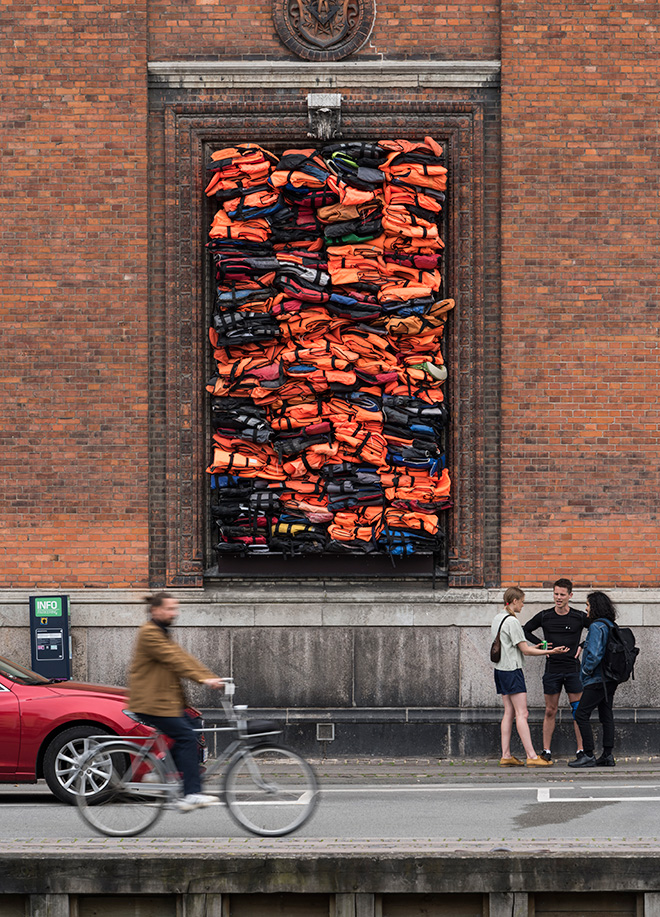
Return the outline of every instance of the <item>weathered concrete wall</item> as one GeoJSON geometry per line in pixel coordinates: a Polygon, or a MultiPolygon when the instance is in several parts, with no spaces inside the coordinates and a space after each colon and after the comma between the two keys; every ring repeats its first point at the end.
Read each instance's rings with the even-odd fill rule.
{"type": "Polygon", "coordinates": [[[263,917],[276,914],[337,917],[405,917],[424,914],[446,917],[461,915],[523,917],[530,913],[587,913],[636,917],[659,917],[659,853],[622,850],[597,854],[570,852],[443,851],[398,850],[396,841],[376,856],[371,852],[291,849],[293,843],[286,841],[252,852],[220,849],[175,854],[159,845],[139,843],[137,849],[120,851],[113,847],[82,852],[73,845],[65,852],[22,848],[14,844],[0,855],[0,914],[39,917],[99,916],[108,917],[175,913],[190,917],[263,917]]]}
{"type": "MultiPolygon", "coordinates": [[[[333,584],[284,586],[268,584],[180,591],[181,611],[175,639],[221,675],[232,675],[238,684],[238,702],[285,712],[294,739],[308,749],[315,746],[315,722],[329,720],[338,723],[336,753],[379,753],[485,754],[497,747],[497,725],[500,714],[489,657],[490,621],[500,607],[501,590],[434,591],[426,587],[404,586],[393,592],[333,584]]],[[[73,674],[77,680],[124,685],[137,627],[145,620],[140,592],[88,590],[70,593],[74,655],[73,674]]],[[[660,721],[660,675],[656,663],[660,649],[660,590],[611,590],[623,624],[634,627],[641,650],[634,680],[620,687],[617,700],[620,739],[629,753],[652,750],[660,721]]],[[[28,592],[0,592],[0,652],[29,665],[28,592]]],[[[542,707],[542,660],[527,659],[526,674],[530,707],[542,707]]],[[[548,591],[529,590],[523,620],[550,604],[548,591]]],[[[214,708],[218,700],[212,691],[192,686],[190,700],[204,708],[214,708]]],[[[570,751],[572,743],[568,708],[560,713],[567,727],[557,733],[557,751],[570,751]]],[[[584,607],[585,593],[575,593],[574,607],[584,607]]]]}

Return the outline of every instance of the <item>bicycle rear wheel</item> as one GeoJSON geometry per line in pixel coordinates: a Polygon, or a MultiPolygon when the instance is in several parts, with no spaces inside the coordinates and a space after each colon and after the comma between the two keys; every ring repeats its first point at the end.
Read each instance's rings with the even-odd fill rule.
{"type": "Polygon", "coordinates": [[[315,810],[318,799],[318,785],[314,772],[308,763],[293,751],[278,746],[260,746],[239,751],[229,763],[224,780],[224,793],[229,812],[234,821],[252,833],[262,836],[280,836],[292,832],[307,822],[315,810]]]}
{"type": "Polygon", "coordinates": [[[151,753],[145,754],[139,746],[128,743],[101,744],[91,751],[81,763],[77,784],[78,790],[77,803],[80,814],[87,823],[98,832],[107,836],[132,836],[143,832],[160,818],[168,795],[164,769],[160,760],[151,753]],[[80,791],[90,782],[103,783],[103,790],[92,797],[80,791]]]}

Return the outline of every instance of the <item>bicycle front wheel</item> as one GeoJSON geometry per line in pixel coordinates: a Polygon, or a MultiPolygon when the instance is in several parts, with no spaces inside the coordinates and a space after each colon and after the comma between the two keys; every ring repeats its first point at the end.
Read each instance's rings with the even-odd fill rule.
{"type": "Polygon", "coordinates": [[[145,754],[139,746],[128,743],[101,744],[89,753],[80,764],[77,801],[79,811],[84,820],[98,832],[107,836],[131,836],[144,832],[160,818],[168,795],[165,772],[160,760],[151,753],[145,754]],[[94,795],[83,792],[84,788],[94,782],[104,787],[100,792],[94,795]]]}
{"type": "Polygon", "coordinates": [[[314,772],[308,763],[293,751],[278,746],[261,746],[253,749],[247,748],[239,751],[229,764],[224,778],[224,793],[229,812],[234,821],[252,833],[262,836],[281,836],[292,832],[307,822],[315,810],[318,799],[318,785],[314,772]]]}

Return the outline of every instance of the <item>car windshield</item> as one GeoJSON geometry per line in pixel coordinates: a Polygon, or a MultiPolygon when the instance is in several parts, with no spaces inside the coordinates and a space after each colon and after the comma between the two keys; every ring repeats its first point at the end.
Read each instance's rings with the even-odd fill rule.
{"type": "Polygon", "coordinates": [[[50,680],[19,664],[0,656],[0,674],[12,681],[17,683],[26,685],[43,684],[48,684],[50,680]]]}

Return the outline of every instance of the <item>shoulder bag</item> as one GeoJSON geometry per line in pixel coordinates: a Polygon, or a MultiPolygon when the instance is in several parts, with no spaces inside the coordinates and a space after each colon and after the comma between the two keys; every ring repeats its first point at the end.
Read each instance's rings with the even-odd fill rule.
{"type": "Polygon", "coordinates": [[[500,633],[503,625],[507,619],[508,613],[502,620],[499,626],[496,636],[491,645],[490,652],[490,657],[491,661],[496,663],[500,661],[501,657],[501,640],[500,633]]]}

